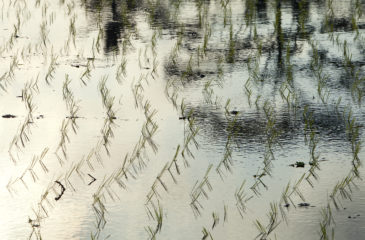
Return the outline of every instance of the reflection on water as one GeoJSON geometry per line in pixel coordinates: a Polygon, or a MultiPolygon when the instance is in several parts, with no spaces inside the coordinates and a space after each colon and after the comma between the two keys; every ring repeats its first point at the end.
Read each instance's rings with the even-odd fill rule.
{"type": "Polygon", "coordinates": [[[0,212],[5,212],[0,229],[7,240],[20,239],[30,235],[30,239],[88,239],[149,239],[253,239],[259,235],[263,239],[277,238],[284,239],[326,239],[317,223],[321,223],[327,231],[337,230],[335,236],[341,239],[356,239],[365,234],[363,201],[365,194],[360,160],[365,156],[360,144],[363,137],[364,49],[362,2],[288,0],[200,1],[84,0],[77,3],[66,0],[56,4],[46,0],[31,6],[19,2],[3,5],[1,28],[11,38],[2,38],[1,54],[5,62],[1,69],[1,115],[14,114],[14,119],[1,118],[0,169],[6,169],[0,178],[1,187],[8,192],[1,193],[0,212]],[[338,225],[333,225],[324,211],[329,205],[338,225]],[[32,38],[35,27],[40,31],[40,38],[32,38]],[[78,29],[88,29],[86,36],[79,36],[78,29]],[[311,207],[298,207],[303,202],[309,203],[311,207]],[[263,222],[257,229],[251,223],[263,222]],[[32,62],[42,63],[40,68],[32,62]]]}
{"type": "Polygon", "coordinates": [[[111,51],[117,47],[118,45],[118,41],[121,37],[121,33],[124,28],[124,25],[123,20],[121,16],[118,11],[116,1],[113,0],[111,6],[112,19],[105,24],[105,51],[107,52],[111,51]]]}

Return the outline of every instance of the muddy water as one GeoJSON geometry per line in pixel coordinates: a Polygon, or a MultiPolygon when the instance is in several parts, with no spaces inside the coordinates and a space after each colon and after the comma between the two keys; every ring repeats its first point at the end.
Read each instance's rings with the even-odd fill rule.
{"type": "Polygon", "coordinates": [[[1,239],[152,239],[154,234],[157,239],[245,239],[264,238],[255,225],[259,219],[270,239],[322,239],[319,224],[326,219],[321,211],[330,205],[334,222],[324,222],[330,236],[333,228],[336,239],[361,239],[365,234],[365,186],[361,178],[364,170],[359,166],[359,178],[353,170],[365,156],[361,148],[356,157],[352,146],[359,146],[364,136],[363,78],[364,18],[361,12],[364,6],[360,1],[240,1],[198,1],[194,2],[142,1],[39,1],[32,3],[3,1],[1,15],[1,115],[12,114],[15,118],[0,118],[0,170],[0,187],[1,239]],[[318,161],[319,167],[309,179],[312,186],[304,178],[290,196],[290,207],[284,207],[282,194],[288,183],[291,191],[299,179],[310,174],[313,155],[318,161]],[[278,207],[273,230],[269,223],[270,203],[278,207]],[[352,180],[331,198],[334,187],[347,176],[352,180]],[[243,206],[237,200],[237,193],[244,181],[243,206]],[[289,165],[304,161],[304,168],[289,165]],[[157,228],[159,214],[162,219],[161,229],[157,228]],[[311,206],[297,207],[304,202],[311,206]]]}

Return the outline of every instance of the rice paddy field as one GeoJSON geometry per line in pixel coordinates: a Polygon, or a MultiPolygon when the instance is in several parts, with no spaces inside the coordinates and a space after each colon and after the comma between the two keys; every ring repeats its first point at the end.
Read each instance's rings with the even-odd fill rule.
{"type": "Polygon", "coordinates": [[[175,240],[206,239],[275,239],[292,240],[333,239],[356,240],[365,239],[365,187],[363,176],[365,109],[365,17],[363,0],[64,0],[1,0],[0,10],[0,239],[9,240],[29,239],[64,240],[103,239],[124,240],[155,239],[175,240]]]}

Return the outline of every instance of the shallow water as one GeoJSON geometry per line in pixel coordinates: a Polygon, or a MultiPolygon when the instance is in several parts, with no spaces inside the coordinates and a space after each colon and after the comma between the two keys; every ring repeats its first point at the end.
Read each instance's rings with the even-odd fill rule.
{"type": "Polygon", "coordinates": [[[363,138],[364,111],[362,95],[364,91],[364,3],[360,1],[270,1],[256,0],[234,1],[124,1],[39,1],[35,3],[3,0],[0,27],[1,54],[0,79],[0,115],[11,114],[16,118],[0,118],[0,185],[1,239],[204,239],[321,239],[324,235],[318,225],[322,223],[330,236],[333,228],[336,239],[361,239],[365,234],[365,186],[361,177],[364,172],[361,162],[365,155],[363,148],[353,154],[363,138]],[[289,183],[291,203],[287,209],[282,194],[289,183]],[[269,222],[270,203],[277,211],[271,230],[269,222]],[[350,180],[333,195],[334,186],[348,176],[350,180]],[[237,193],[245,180],[242,206],[237,200],[237,193]],[[334,222],[327,219],[322,213],[329,205],[334,222]],[[262,235],[255,225],[259,219],[266,233],[262,235]],[[297,162],[305,162],[304,168],[289,166],[297,162]],[[318,160],[318,168],[311,168],[309,161],[318,160]],[[297,207],[302,202],[310,203],[310,207],[297,207]],[[309,178],[304,179],[293,188],[302,175],[309,178]]]}

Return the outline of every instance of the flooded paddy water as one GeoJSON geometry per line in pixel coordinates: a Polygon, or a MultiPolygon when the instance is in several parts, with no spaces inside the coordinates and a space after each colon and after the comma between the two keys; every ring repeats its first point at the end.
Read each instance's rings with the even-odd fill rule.
{"type": "Polygon", "coordinates": [[[363,239],[365,235],[365,189],[362,162],[365,156],[363,145],[365,120],[363,95],[365,90],[364,55],[365,35],[364,1],[257,0],[183,1],[155,0],[35,0],[3,0],[1,4],[0,39],[0,135],[0,239],[243,239],[363,239]]]}

